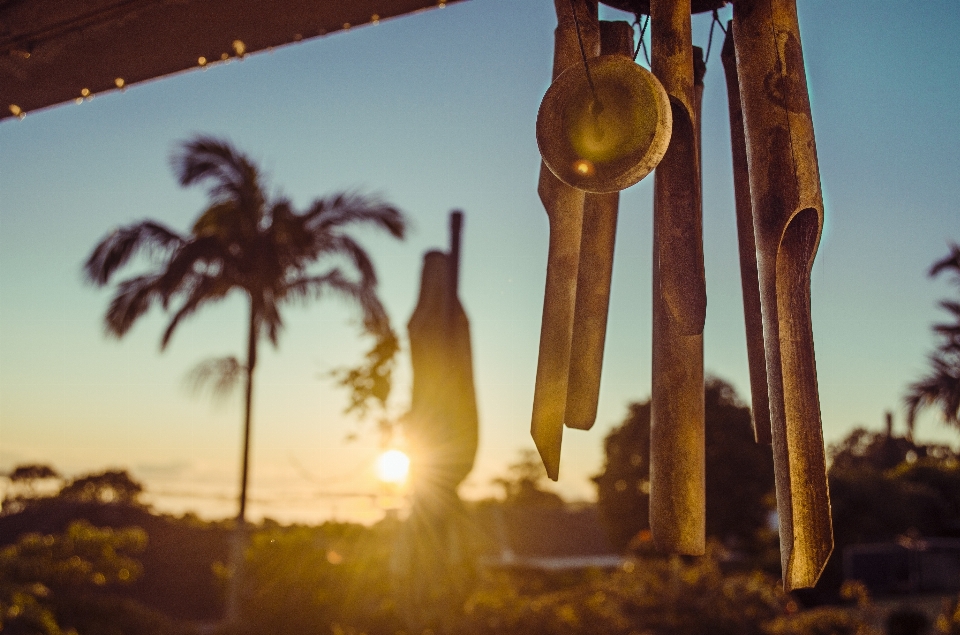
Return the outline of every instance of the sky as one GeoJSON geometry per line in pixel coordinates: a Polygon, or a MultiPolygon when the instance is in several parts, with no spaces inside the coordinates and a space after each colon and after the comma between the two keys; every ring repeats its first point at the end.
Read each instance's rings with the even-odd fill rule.
{"type": "MultiPolygon", "coordinates": [[[[112,291],[86,285],[80,267],[96,243],[116,227],[151,218],[186,232],[207,201],[202,188],[180,189],[168,161],[178,144],[199,133],[226,137],[262,165],[272,188],[304,207],[317,197],[348,190],[380,194],[409,214],[413,229],[403,243],[369,232],[359,234],[379,269],[381,296],[401,334],[414,308],[424,251],[446,248],[449,210],[465,210],[460,294],[471,323],[481,434],[476,466],[461,491],[468,499],[493,494],[490,481],[533,444],[529,434],[547,250],[547,219],[536,193],[539,159],[534,132],[537,109],[550,80],[555,14],[550,0],[470,0],[191,71],[0,123],[0,471],[28,462],[47,462],[68,475],[124,467],[147,486],[147,500],[163,511],[222,518],[235,515],[241,434],[240,396],[219,405],[186,390],[183,378],[195,364],[210,357],[244,353],[246,309],[239,295],[208,308],[180,326],[166,352],[158,350],[165,316],[155,308],[121,340],[105,337],[102,319],[112,291]]],[[[957,293],[947,280],[927,278],[929,266],[960,238],[960,57],[955,44],[960,22],[955,0],[926,0],[905,13],[903,2],[797,1],[827,218],[812,279],[813,325],[825,441],[837,442],[858,425],[881,429],[887,409],[903,431],[902,395],[924,370],[940,299],[957,293]]],[[[326,376],[334,368],[357,363],[366,347],[352,308],[330,300],[288,308],[278,350],[262,347],[254,399],[250,516],[304,522],[333,518],[373,522],[384,515],[372,466],[380,449],[374,423],[343,414],[348,395],[326,376]]],[[[558,491],[570,499],[590,500],[596,495],[589,477],[603,469],[603,438],[626,414],[628,403],[650,397],[651,176],[622,194],[599,414],[593,431],[565,431],[558,491]]],[[[750,403],[735,225],[728,115],[717,31],[708,65],[703,110],[704,247],[709,298],[704,343],[706,371],[727,380],[750,403]]],[[[410,359],[403,351],[389,408],[397,416],[409,406],[410,359]]],[[[929,413],[918,422],[918,438],[957,445],[960,436],[929,413]]],[[[694,44],[706,48],[710,17],[694,16],[694,44]]],[[[602,6],[601,19],[629,19],[627,15],[602,6]]]]}

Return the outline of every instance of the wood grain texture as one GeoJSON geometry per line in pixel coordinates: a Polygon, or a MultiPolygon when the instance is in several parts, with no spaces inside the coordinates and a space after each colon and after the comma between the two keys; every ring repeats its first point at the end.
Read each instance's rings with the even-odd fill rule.
{"type": "Polygon", "coordinates": [[[651,0],[652,69],[670,97],[673,114],[673,129],[670,145],[655,173],[653,275],[653,332],[650,481],[650,524],[655,544],[664,551],[696,555],[705,552],[705,477],[703,356],[702,334],[706,305],[702,244],[700,168],[697,125],[698,103],[695,87],[689,0],[651,0]]]}
{"type": "Polygon", "coordinates": [[[752,418],[756,442],[763,444],[771,444],[771,432],[760,292],[757,264],[757,248],[754,231],[746,145],[732,28],[732,21],[728,27],[721,54],[726,79],[731,135],[732,158],[741,281],[745,322],[747,352],[752,399],[752,418]]]}
{"type": "Polygon", "coordinates": [[[833,543],[810,310],[810,273],[823,223],[823,206],[812,121],[794,0],[739,0],[734,6],[734,39],[746,141],[759,276],[780,531],[782,569],[785,589],[814,586],[832,550],[833,543]]]}
{"type": "MultiPolygon", "coordinates": [[[[549,218],[550,230],[548,259],[538,361],[531,427],[531,433],[549,477],[554,480],[558,478],[574,316],[582,228],[584,193],[560,181],[545,165],[541,164],[538,192],[549,218]]],[[[571,8],[570,0],[554,0],[559,23],[555,32],[554,79],[571,64],[582,64],[573,11],[575,6],[585,52],[589,58],[599,54],[600,39],[595,3],[591,5],[581,0],[576,0],[571,8]]]]}
{"type": "MultiPolygon", "coordinates": [[[[565,423],[568,427],[587,430],[594,425],[597,413],[607,324],[620,194],[616,192],[600,194],[587,193],[585,197],[575,310],[565,414],[565,423]]],[[[627,22],[600,21],[601,55],[620,55],[632,59],[634,43],[633,27],[627,22]]]]}

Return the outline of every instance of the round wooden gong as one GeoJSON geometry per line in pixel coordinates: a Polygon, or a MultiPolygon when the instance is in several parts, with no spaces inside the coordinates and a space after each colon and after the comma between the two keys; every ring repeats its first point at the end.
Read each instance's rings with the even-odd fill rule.
{"type": "Polygon", "coordinates": [[[619,191],[637,183],[654,169],[666,151],[672,130],[672,115],[668,96],[659,81],[648,71],[623,55],[603,55],[588,61],[595,94],[582,63],[572,66],[557,77],[545,94],[537,117],[536,132],[538,145],[545,164],[562,182],[584,191],[598,193],[619,191]]]}

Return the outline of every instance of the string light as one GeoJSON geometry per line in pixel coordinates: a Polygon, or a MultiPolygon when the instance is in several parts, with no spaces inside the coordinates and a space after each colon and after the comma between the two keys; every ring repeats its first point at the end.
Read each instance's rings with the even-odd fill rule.
{"type": "Polygon", "coordinates": [[[246,49],[244,42],[241,40],[237,39],[232,42],[232,47],[234,51],[238,57],[242,57],[245,55],[246,49]]]}
{"type": "Polygon", "coordinates": [[[351,28],[351,24],[349,23],[344,23],[343,25],[343,29],[345,30],[349,30],[351,28]]]}
{"type": "Polygon", "coordinates": [[[87,88],[82,88],[80,92],[83,97],[89,97],[90,95],[90,90],[87,88]]]}
{"type": "Polygon", "coordinates": [[[123,78],[119,77],[114,80],[116,87],[120,89],[124,89],[125,85],[125,81],[123,78]]]}
{"type": "Polygon", "coordinates": [[[22,112],[22,110],[19,106],[15,104],[11,104],[9,107],[10,112],[15,116],[19,116],[22,112]]]}
{"type": "Polygon", "coordinates": [[[198,65],[202,67],[204,67],[207,63],[207,59],[202,56],[198,58],[198,65]]]}
{"type": "Polygon", "coordinates": [[[376,25],[379,24],[380,18],[381,17],[377,14],[373,14],[371,17],[372,24],[376,25]]]}

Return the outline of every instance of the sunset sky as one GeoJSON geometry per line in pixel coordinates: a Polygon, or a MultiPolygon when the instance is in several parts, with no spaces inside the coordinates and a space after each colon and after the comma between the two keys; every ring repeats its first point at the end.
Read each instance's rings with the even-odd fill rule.
{"type": "MultiPolygon", "coordinates": [[[[243,353],[247,308],[237,295],[182,324],[165,353],[158,351],[165,316],[155,308],[121,341],[105,337],[101,319],[112,291],[84,284],[80,266],[95,244],[115,227],[151,217],[185,232],[207,201],[203,189],[180,189],[167,162],[176,145],[197,132],[227,137],[261,163],[273,188],[303,207],[316,197],[348,189],[381,194],[408,213],[414,225],[405,243],[363,233],[381,277],[381,292],[396,327],[403,334],[414,305],[424,251],[447,246],[447,213],[457,207],[466,212],[460,297],[471,320],[481,430],[477,465],[462,491],[467,498],[491,494],[489,482],[532,443],[529,434],[547,248],[547,219],[536,193],[539,158],[534,133],[537,108],[549,83],[555,18],[550,0],[472,0],[193,71],[0,123],[0,471],[25,462],[46,462],[71,475],[114,467],[130,468],[159,509],[218,518],[234,515],[241,432],[240,396],[220,405],[192,396],[183,383],[189,368],[209,357],[243,353]]],[[[921,373],[934,342],[928,326],[945,315],[935,305],[956,288],[925,273],[960,235],[960,15],[955,0],[849,2],[798,0],[827,220],[813,272],[813,320],[825,439],[836,442],[858,424],[880,429],[884,411],[893,410],[902,431],[902,395],[921,373]]],[[[373,521],[383,514],[373,498],[320,496],[324,492],[375,494],[373,465],[379,440],[372,423],[342,415],[347,395],[324,376],[329,370],[358,361],[369,342],[358,338],[357,312],[335,300],[288,308],[278,350],[263,346],[254,399],[251,515],[294,522],[334,517],[373,521]]],[[[650,396],[651,177],[622,195],[600,411],[594,431],[566,431],[558,492],[578,500],[595,496],[589,477],[601,470],[603,436],[625,417],[627,403],[650,396]]],[[[734,216],[728,118],[718,28],[708,64],[703,110],[704,235],[708,293],[705,351],[707,371],[729,381],[750,403],[734,216]]],[[[930,414],[919,420],[918,438],[957,444],[960,437],[930,414]]],[[[404,351],[389,410],[400,415],[409,403],[409,359],[404,351]]],[[[694,17],[694,44],[706,48],[710,17],[694,17]]],[[[601,19],[628,19],[627,15],[602,7],[601,19]]]]}

